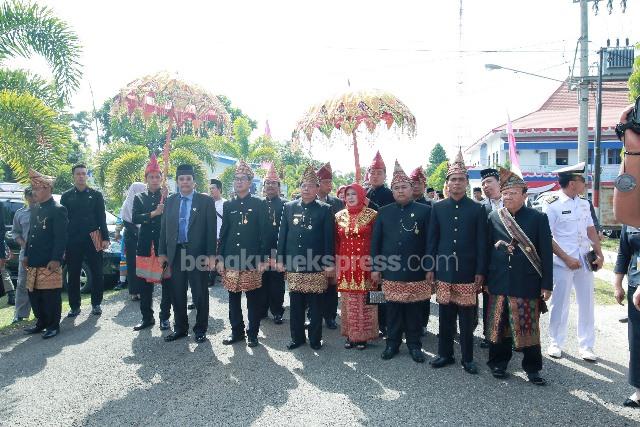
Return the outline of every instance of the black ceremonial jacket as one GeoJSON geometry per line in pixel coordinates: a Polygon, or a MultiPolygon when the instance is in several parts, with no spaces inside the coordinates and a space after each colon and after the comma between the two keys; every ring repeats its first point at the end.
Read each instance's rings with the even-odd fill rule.
{"type": "Polygon", "coordinates": [[[264,221],[265,230],[263,234],[263,237],[265,241],[265,247],[268,251],[267,255],[270,256],[272,250],[277,250],[278,234],[284,205],[287,201],[278,197],[270,199],[266,196],[263,200],[264,207],[263,212],[266,217],[264,221]]]}
{"type": "Polygon", "coordinates": [[[391,190],[387,187],[383,185],[383,186],[376,188],[371,187],[367,192],[366,197],[372,201],[380,208],[390,204],[395,203],[395,199],[393,198],[393,194],[391,190]]]}
{"type": "Polygon", "coordinates": [[[489,217],[488,241],[489,264],[487,282],[489,293],[495,295],[502,295],[526,298],[539,298],[542,289],[553,290],[553,263],[552,238],[547,215],[532,208],[524,206],[513,215],[513,217],[535,247],[542,264],[542,278],[537,272],[521,249],[516,244],[513,254],[509,255],[504,244],[496,249],[494,244],[501,240],[507,243],[511,242],[511,237],[504,226],[497,211],[492,212],[489,217]]]}
{"type": "Polygon", "coordinates": [[[155,192],[146,191],[137,195],[134,199],[132,211],[132,219],[134,224],[141,224],[138,235],[137,246],[137,255],[147,257],[151,255],[151,244],[153,243],[155,256],[158,256],[159,241],[161,226],[162,215],[151,218],[150,213],[156,209],[161,199],[161,191],[160,189],[155,192]]]}
{"type": "Polygon", "coordinates": [[[28,258],[28,267],[46,267],[50,261],[55,261],[62,262],[67,242],[67,211],[65,207],[60,205],[52,198],[47,201],[39,204],[31,210],[30,223],[30,228],[25,250],[24,256],[28,258]]]}
{"type": "Polygon", "coordinates": [[[329,205],[316,199],[306,205],[301,199],[289,202],[285,203],[280,226],[277,249],[278,261],[285,264],[286,271],[293,272],[321,272],[326,267],[334,267],[335,245],[335,218],[329,205]]]}
{"type": "Polygon", "coordinates": [[[429,253],[435,261],[435,279],[449,283],[473,283],[476,275],[486,275],[486,266],[487,256],[486,249],[487,215],[484,207],[465,196],[457,202],[449,197],[433,205],[429,229],[429,253]]]}
{"type": "Polygon", "coordinates": [[[60,200],[60,204],[66,208],[68,213],[68,243],[71,244],[81,242],[85,239],[90,239],[90,233],[98,229],[100,230],[103,241],[109,241],[109,234],[106,223],[105,203],[102,193],[92,188],[87,188],[83,191],[78,191],[75,186],[63,193],[60,200]]]}
{"type": "Polygon", "coordinates": [[[425,280],[427,270],[422,262],[427,254],[428,232],[431,211],[431,207],[412,201],[403,206],[395,202],[380,209],[374,225],[371,243],[371,256],[374,261],[373,270],[381,272],[383,279],[394,281],[418,281],[425,280]]]}
{"type": "Polygon", "coordinates": [[[263,261],[266,254],[265,240],[263,236],[265,229],[264,222],[266,218],[264,211],[265,206],[262,200],[249,194],[243,198],[236,197],[223,203],[223,217],[219,240],[218,254],[224,258],[224,267],[236,270],[257,269],[259,262],[263,261]]]}

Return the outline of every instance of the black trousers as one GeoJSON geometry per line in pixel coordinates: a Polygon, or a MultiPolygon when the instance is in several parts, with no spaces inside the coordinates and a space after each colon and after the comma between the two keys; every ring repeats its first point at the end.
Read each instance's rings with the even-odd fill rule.
{"type": "Polygon", "coordinates": [[[462,353],[462,362],[469,362],[473,360],[473,336],[474,326],[477,321],[477,311],[476,306],[466,307],[450,303],[451,304],[439,304],[439,325],[438,352],[439,356],[446,357],[454,357],[454,352],[453,347],[454,337],[457,331],[456,322],[459,318],[461,354],[462,353]]]}
{"type": "Polygon", "coordinates": [[[305,307],[309,306],[310,323],[308,331],[309,341],[314,344],[321,342],[322,336],[322,311],[323,294],[304,293],[289,291],[290,303],[290,328],[292,341],[299,343],[305,342],[305,307]]]}
{"type": "Polygon", "coordinates": [[[430,300],[425,300],[427,301],[422,302],[423,308],[423,314],[422,327],[426,328],[428,324],[429,319],[431,310],[431,304],[430,300]]]}
{"type": "Polygon", "coordinates": [[[125,242],[125,258],[127,269],[127,286],[130,295],[137,295],[142,293],[143,286],[146,282],[137,276],[136,271],[136,261],[137,239],[135,236],[131,238],[131,233],[125,230],[124,240],[125,242]]]}
{"type": "MultiPolygon", "coordinates": [[[[503,370],[507,369],[508,364],[512,357],[513,338],[509,337],[507,338],[503,338],[501,342],[496,344],[490,342],[489,349],[489,358],[487,365],[491,368],[499,368],[503,370]]],[[[538,373],[542,368],[542,362],[541,345],[530,346],[522,349],[523,356],[522,365],[523,370],[527,373],[538,373]]]]}
{"type": "Polygon", "coordinates": [[[91,297],[91,303],[93,307],[102,303],[104,286],[103,277],[103,251],[97,252],[90,238],[88,237],[79,242],[72,242],[67,246],[65,255],[68,275],[67,288],[69,303],[71,309],[79,309],[81,304],[80,285],[80,276],[83,262],[86,260],[92,278],[91,297]]]}
{"type": "MultiPolygon", "coordinates": [[[[140,309],[143,322],[152,322],[154,317],[153,304],[153,298],[154,288],[158,286],[140,279],[141,283],[140,294],[140,309]]],[[[161,321],[170,319],[171,305],[171,279],[164,279],[161,283],[161,297],[159,319],[161,321]]]]}
{"type": "Polygon", "coordinates": [[[321,295],[323,295],[322,308],[322,316],[325,321],[335,320],[337,316],[338,301],[338,297],[337,286],[334,284],[329,284],[326,291],[321,295]]]}
{"type": "Polygon", "coordinates": [[[488,293],[483,291],[482,294],[482,300],[483,306],[482,310],[483,328],[483,335],[487,340],[488,332],[488,326],[489,304],[489,295],[488,293]]]}
{"type": "Polygon", "coordinates": [[[637,288],[629,285],[627,296],[628,302],[628,333],[630,354],[629,371],[629,384],[637,388],[640,388],[640,311],[636,309],[633,303],[633,295],[637,288]]]}
{"type": "Polygon", "coordinates": [[[424,320],[424,302],[419,302],[407,303],[391,302],[387,301],[386,304],[387,337],[386,342],[387,346],[397,350],[401,346],[403,333],[406,338],[406,343],[409,350],[422,348],[421,337],[421,330],[424,320]]]}
{"type": "Polygon", "coordinates": [[[378,314],[379,330],[385,334],[386,334],[387,321],[386,318],[386,303],[380,303],[382,304],[378,304],[378,314]]]}
{"type": "Polygon", "coordinates": [[[174,333],[180,333],[187,332],[189,328],[187,309],[187,289],[190,284],[193,301],[196,307],[196,322],[193,328],[193,332],[198,335],[205,334],[208,327],[209,305],[208,282],[208,271],[200,271],[195,268],[188,270],[181,270],[183,264],[182,259],[186,255],[186,251],[178,247],[172,264],[171,279],[171,297],[174,313],[174,333]]]}
{"type": "MultiPolygon", "coordinates": [[[[245,292],[247,301],[248,321],[249,326],[246,333],[250,338],[254,338],[258,336],[261,317],[261,310],[263,301],[261,288],[245,292]]],[[[241,303],[242,292],[228,292],[229,296],[229,318],[231,325],[233,336],[245,336],[245,326],[241,303]]]]}
{"type": "Polygon", "coordinates": [[[262,300],[261,311],[260,313],[261,317],[267,317],[269,310],[273,316],[282,316],[284,312],[283,303],[284,305],[285,284],[284,273],[269,270],[264,272],[262,276],[262,285],[259,289],[261,294],[262,300]]]}
{"type": "Polygon", "coordinates": [[[33,311],[34,315],[37,319],[36,326],[43,329],[50,330],[59,330],[59,326],[61,317],[61,306],[62,302],[61,297],[61,289],[49,289],[41,290],[35,289],[29,292],[29,298],[33,311]]]}

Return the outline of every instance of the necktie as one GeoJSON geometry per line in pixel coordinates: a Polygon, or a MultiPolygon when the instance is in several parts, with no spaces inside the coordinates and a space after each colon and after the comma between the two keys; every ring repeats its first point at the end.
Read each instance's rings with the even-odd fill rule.
{"type": "Polygon", "coordinates": [[[187,243],[187,202],[188,198],[181,195],[181,202],[179,216],[179,230],[178,243],[187,243]]]}

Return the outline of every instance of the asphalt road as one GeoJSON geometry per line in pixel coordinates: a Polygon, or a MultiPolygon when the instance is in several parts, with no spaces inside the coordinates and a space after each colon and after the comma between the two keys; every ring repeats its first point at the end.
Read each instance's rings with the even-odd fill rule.
{"type": "MultiPolygon", "coordinates": [[[[138,333],[131,328],[140,319],[138,304],[127,300],[126,291],[105,302],[102,317],[90,316],[86,309],[76,320],[64,319],[60,336],[50,340],[14,332],[0,337],[0,426],[99,425],[384,425],[563,425],[602,426],[639,425],[640,411],[623,408],[620,404],[632,391],[626,380],[628,359],[627,326],[617,321],[623,309],[615,306],[598,307],[596,351],[602,359],[593,365],[576,357],[575,312],[571,320],[567,355],[558,361],[545,358],[543,374],[549,383],[545,388],[529,385],[520,369],[521,356],[516,354],[510,366],[511,378],[495,380],[486,366],[486,351],[476,347],[476,360],[481,368],[479,376],[468,375],[458,364],[438,370],[412,362],[404,345],[399,356],[390,361],[381,361],[382,341],[363,351],[343,349],[343,340],[338,331],[323,330],[325,346],[316,353],[307,346],[290,352],[284,348],[289,341],[289,321],[280,326],[267,319],[261,329],[261,346],[251,349],[240,343],[228,348],[220,342],[228,333],[226,291],[212,287],[208,342],[198,345],[190,338],[165,344],[158,327],[138,333]]],[[[437,305],[433,304],[428,336],[422,342],[429,358],[436,352],[437,305]]],[[[541,322],[546,330],[548,313],[541,322]]],[[[455,351],[459,362],[459,346],[455,351]]]]}

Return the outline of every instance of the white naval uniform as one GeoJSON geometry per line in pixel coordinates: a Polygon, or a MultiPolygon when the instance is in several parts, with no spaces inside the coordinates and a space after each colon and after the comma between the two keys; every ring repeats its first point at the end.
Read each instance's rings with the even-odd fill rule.
{"type": "Polygon", "coordinates": [[[550,319],[549,334],[551,343],[562,349],[566,341],[571,289],[575,289],[578,308],[578,321],[577,334],[579,347],[583,350],[593,348],[595,340],[594,294],[594,274],[588,268],[585,256],[591,249],[591,242],[587,235],[587,228],[594,226],[588,200],[579,197],[571,198],[560,190],[546,197],[542,205],[542,211],[547,215],[553,238],[562,249],[570,256],[580,261],[581,267],[576,270],[571,270],[557,255],[553,256],[554,263],[553,274],[554,286],[550,304],[550,319]]]}
{"type": "Polygon", "coordinates": [[[215,207],[217,214],[219,214],[217,217],[217,227],[216,238],[219,239],[221,227],[222,225],[223,205],[226,200],[227,199],[221,198],[220,200],[216,200],[215,203],[215,207]]]}

